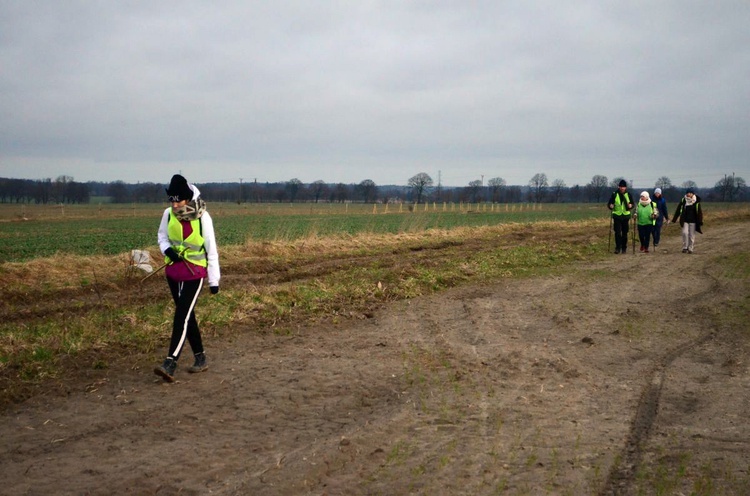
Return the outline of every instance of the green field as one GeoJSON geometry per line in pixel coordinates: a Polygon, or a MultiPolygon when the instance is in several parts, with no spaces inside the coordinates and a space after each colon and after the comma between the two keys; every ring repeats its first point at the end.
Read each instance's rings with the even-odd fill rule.
{"type": "MultiPolygon", "coordinates": [[[[391,234],[420,232],[431,229],[486,226],[510,223],[531,223],[543,221],[571,221],[607,218],[608,213],[602,204],[432,204],[412,206],[398,205],[330,204],[249,204],[217,203],[208,205],[215,224],[218,246],[241,245],[249,241],[290,241],[310,237],[347,236],[361,234],[391,234]]],[[[156,246],[156,234],[161,214],[166,204],[42,206],[1,204],[0,209],[0,259],[7,262],[18,262],[60,254],[95,255],[113,255],[156,246]]],[[[710,220],[710,212],[741,207],[745,204],[708,204],[705,208],[710,220]]]]}

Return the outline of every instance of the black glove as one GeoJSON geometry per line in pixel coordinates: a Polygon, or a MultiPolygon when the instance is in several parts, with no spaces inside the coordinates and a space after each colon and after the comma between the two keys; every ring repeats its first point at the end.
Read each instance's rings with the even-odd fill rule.
{"type": "Polygon", "coordinates": [[[210,286],[210,290],[211,294],[217,294],[219,291],[219,286],[210,286]]]}
{"type": "Polygon", "coordinates": [[[180,257],[176,251],[171,247],[170,247],[165,250],[164,254],[169,258],[172,263],[174,263],[180,260],[180,257]]]}

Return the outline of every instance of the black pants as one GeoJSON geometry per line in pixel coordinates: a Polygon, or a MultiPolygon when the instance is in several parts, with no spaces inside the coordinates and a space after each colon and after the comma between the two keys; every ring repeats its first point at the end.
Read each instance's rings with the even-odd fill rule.
{"type": "Polygon", "coordinates": [[[203,279],[179,282],[166,277],[176,306],[173,323],[173,328],[168,357],[178,359],[187,339],[194,354],[198,354],[204,351],[198,324],[195,315],[194,309],[203,285],[203,279]]]}
{"type": "Polygon", "coordinates": [[[615,235],[615,239],[616,249],[619,251],[625,251],[627,248],[630,217],[629,215],[613,215],[613,227],[615,235]]]}
{"type": "Polygon", "coordinates": [[[641,247],[647,249],[649,248],[649,243],[654,227],[653,225],[649,224],[647,225],[638,225],[638,230],[641,247]]]}

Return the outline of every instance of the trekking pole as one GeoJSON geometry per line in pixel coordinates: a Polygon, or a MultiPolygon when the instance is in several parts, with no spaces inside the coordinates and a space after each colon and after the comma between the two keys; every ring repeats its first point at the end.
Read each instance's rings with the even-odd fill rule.
{"type": "Polygon", "coordinates": [[[166,267],[167,263],[165,263],[159,267],[155,270],[143,278],[142,278],[140,282],[142,283],[160,271],[165,267],[166,267]]]}
{"type": "MultiPolygon", "coordinates": [[[[167,262],[162,265],[155,270],[151,273],[146,276],[140,281],[141,283],[148,279],[149,278],[154,275],[168,265],[169,263],[167,262]]],[[[181,256],[179,260],[183,261],[191,274],[191,275],[195,275],[195,273],[190,264],[187,260],[182,257],[181,256]]]]}

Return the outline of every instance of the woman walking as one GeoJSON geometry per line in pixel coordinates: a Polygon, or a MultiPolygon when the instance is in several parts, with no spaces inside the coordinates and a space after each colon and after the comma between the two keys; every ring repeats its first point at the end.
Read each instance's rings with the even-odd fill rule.
{"type": "Polygon", "coordinates": [[[687,188],[685,196],[681,199],[671,223],[675,223],[678,219],[682,230],[682,252],[692,254],[694,250],[695,240],[695,232],[702,233],[703,215],[700,197],[696,195],[693,188],[687,188]]]}
{"type": "Polygon", "coordinates": [[[665,222],[669,224],[669,215],[666,200],[662,194],[662,189],[657,187],[654,191],[654,196],[653,201],[656,203],[658,214],[653,231],[653,244],[655,250],[660,242],[660,237],[662,228],[665,222]]]}
{"type": "Polygon", "coordinates": [[[188,372],[195,373],[207,370],[208,366],[194,309],[206,278],[212,294],[218,293],[220,276],[219,258],[215,238],[213,223],[198,189],[179,174],[173,176],[166,191],[172,205],[164,211],[158,231],[158,244],[165,257],[166,266],[165,271],[167,281],[175,306],[171,340],[167,356],[162,365],[155,367],[154,372],[168,382],[173,382],[178,360],[187,339],[194,355],[194,364],[188,368],[188,372]]]}
{"type": "Polygon", "coordinates": [[[644,191],[640,194],[640,198],[636,208],[637,225],[640,242],[640,252],[649,253],[649,243],[658,214],[658,210],[655,202],[652,202],[647,191],[644,191]]]}

